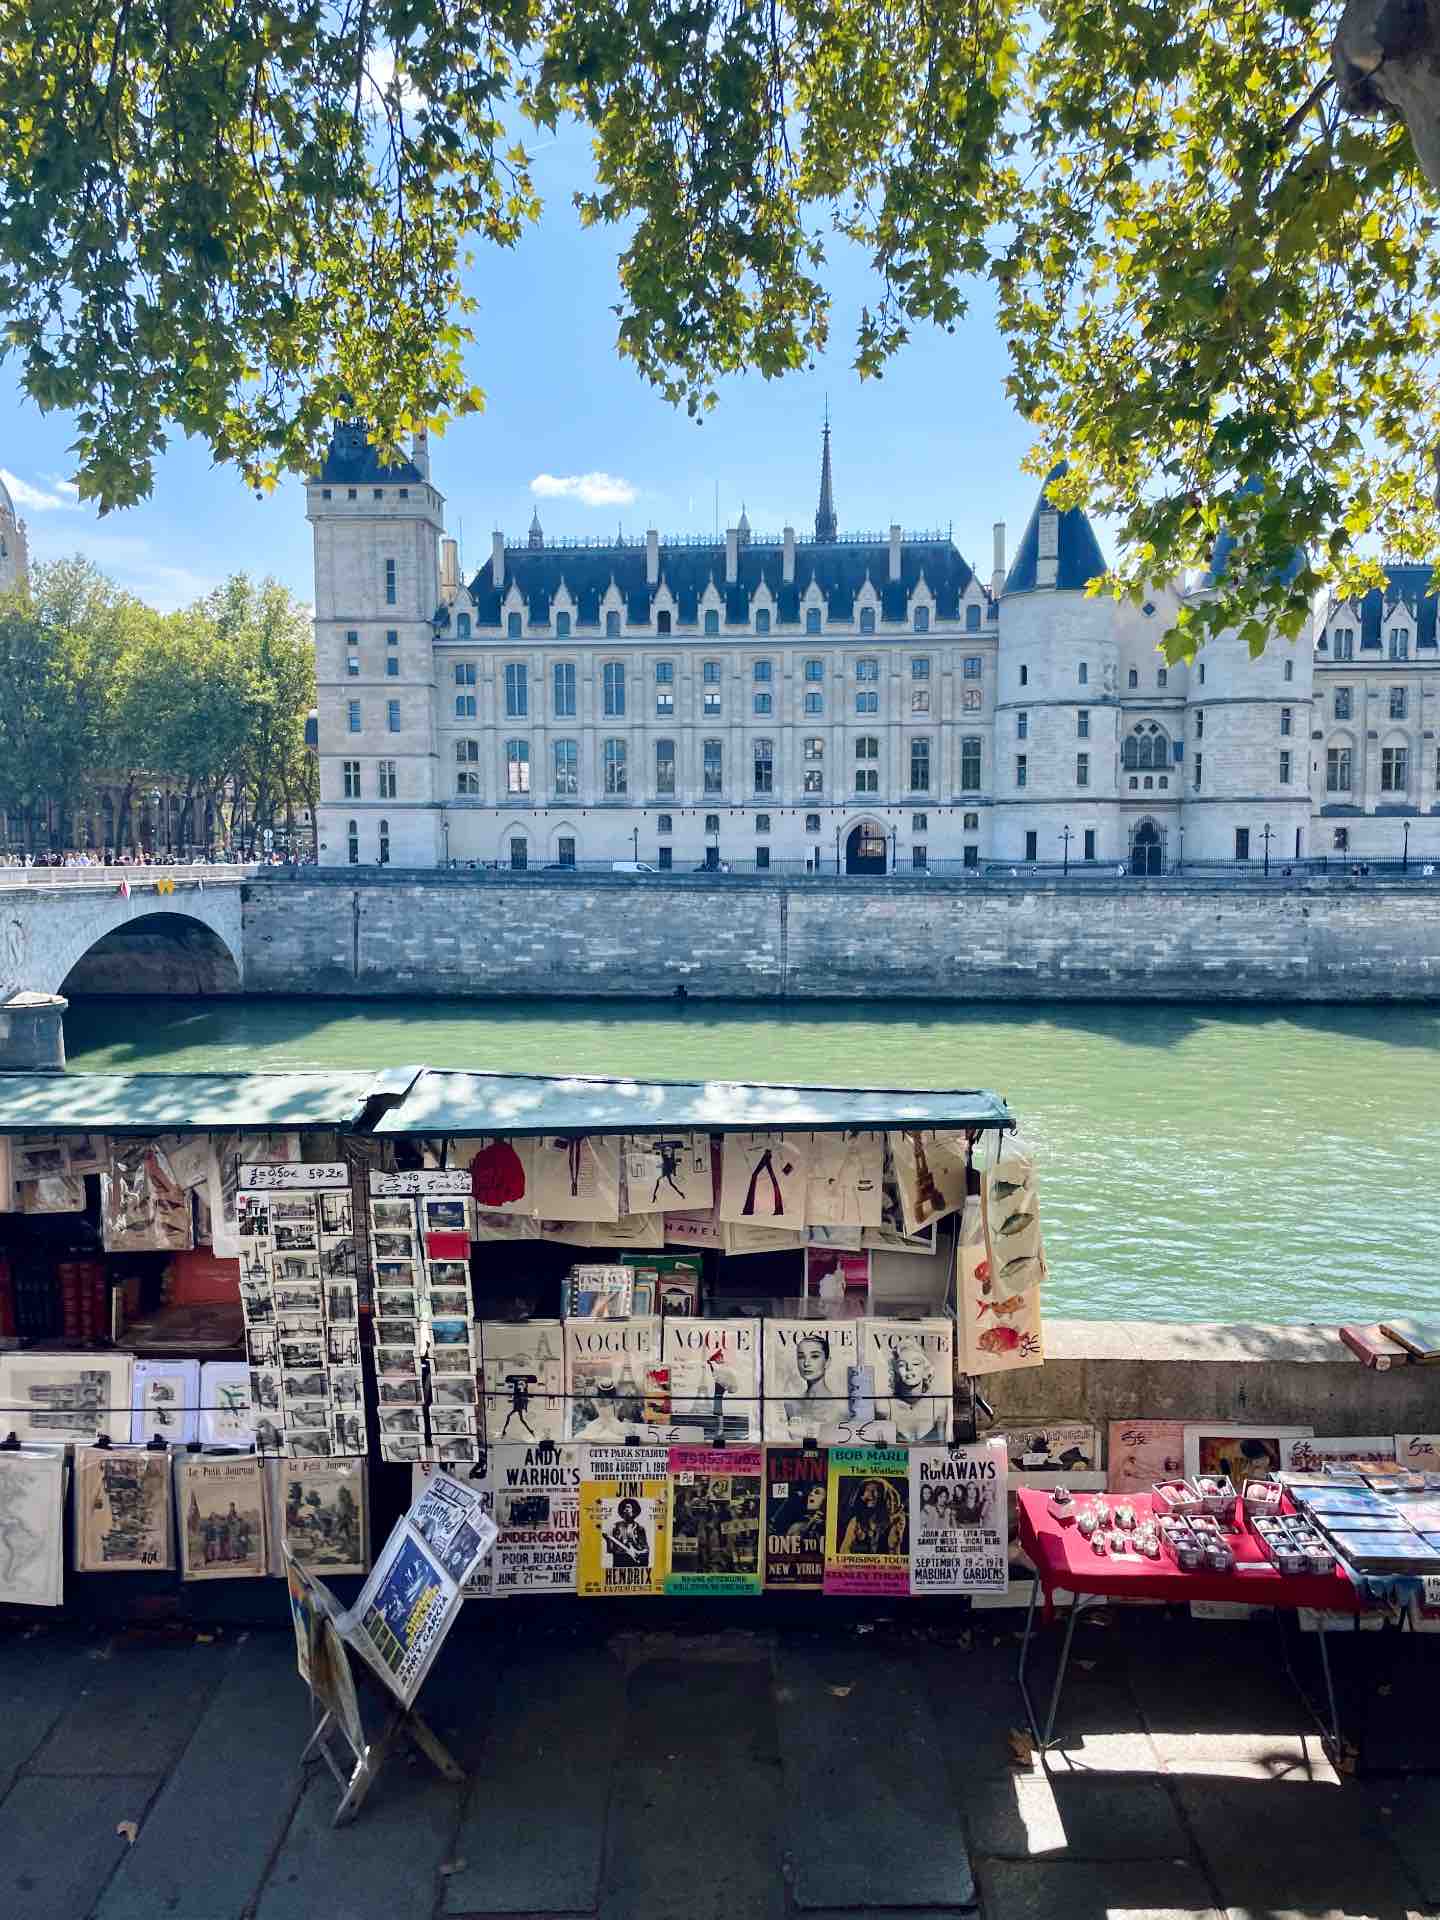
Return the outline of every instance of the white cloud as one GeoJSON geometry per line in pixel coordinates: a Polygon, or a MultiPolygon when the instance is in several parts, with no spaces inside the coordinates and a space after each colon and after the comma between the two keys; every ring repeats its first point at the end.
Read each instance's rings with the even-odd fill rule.
{"type": "Polygon", "coordinates": [[[59,491],[48,492],[21,479],[6,469],[0,468],[0,476],[17,509],[37,512],[74,507],[78,502],[78,489],[68,482],[60,481],[54,483],[59,491]]]}
{"type": "Polygon", "coordinates": [[[51,526],[31,530],[31,558],[48,562],[81,553],[122,589],[163,612],[175,611],[192,603],[220,585],[219,577],[174,564],[167,556],[173,549],[143,536],[51,526]]]}
{"type": "Polygon", "coordinates": [[[80,491],[77,483],[58,475],[47,475],[47,480],[56,492],[64,496],[67,502],[78,504],[80,491]]]}
{"type": "MultiPolygon", "coordinates": [[[[371,49],[366,65],[367,76],[377,110],[382,103],[381,97],[393,84],[396,73],[396,57],[393,47],[380,43],[371,49]]],[[[400,105],[406,113],[416,112],[426,104],[425,96],[406,79],[400,86],[400,105]]]]}
{"type": "Polygon", "coordinates": [[[543,473],[537,475],[530,483],[532,493],[543,498],[573,498],[590,507],[625,506],[632,505],[638,496],[638,489],[631,483],[620,477],[597,471],[583,474],[560,476],[543,473]]]}

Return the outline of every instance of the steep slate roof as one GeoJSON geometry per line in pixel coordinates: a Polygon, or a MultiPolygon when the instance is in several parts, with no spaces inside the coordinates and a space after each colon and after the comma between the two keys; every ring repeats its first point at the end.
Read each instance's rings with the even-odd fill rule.
{"type": "Polygon", "coordinates": [[[1433,571],[1430,565],[1398,563],[1386,567],[1387,589],[1371,588],[1359,600],[1360,644],[1362,648],[1377,649],[1381,647],[1387,607],[1399,600],[1407,605],[1415,619],[1417,647],[1435,648],[1437,643],[1437,597],[1430,586],[1433,571]]]}
{"type": "Polygon", "coordinates": [[[368,440],[364,425],[359,422],[341,422],[336,425],[324,464],[316,479],[322,482],[350,485],[365,484],[424,482],[424,476],[409,459],[392,466],[381,465],[376,447],[368,440]]]}
{"type": "MultiPolygon", "coordinates": [[[[1106,562],[1088,518],[1081,507],[1059,512],[1057,567],[1054,591],[1081,591],[1088,581],[1106,572],[1106,562]]],[[[1058,511],[1049,504],[1048,487],[1067,470],[1062,462],[1047,476],[1014,558],[1004,586],[1005,595],[1037,591],[1039,519],[1042,511],[1058,511]]]]}
{"type": "MultiPolygon", "coordinates": [[[[888,543],[797,543],[794,582],[784,583],[782,545],[753,542],[739,547],[737,583],[725,582],[725,544],[660,548],[660,579],[675,597],[680,627],[697,623],[700,599],[712,579],[721,595],[727,623],[748,622],[751,597],[763,580],[775,600],[777,624],[799,625],[802,599],[812,580],[819,586],[832,619],[849,620],[867,575],[882,598],[883,617],[896,622],[906,618],[908,599],[922,576],[935,601],[936,620],[954,621],[974,572],[950,541],[905,542],[901,549],[901,580],[890,583],[888,543]]],[[[600,605],[612,577],[625,603],[630,624],[648,624],[655,590],[646,583],[646,548],[638,544],[596,548],[505,548],[505,593],[514,582],[525,601],[532,621],[544,623],[562,581],[577,604],[576,626],[601,626],[600,605]]],[[[471,579],[470,592],[481,625],[500,625],[504,593],[495,588],[488,563],[471,579]]]]}
{"type": "MultiPolygon", "coordinates": [[[[1235,547],[1234,536],[1222,525],[1212,550],[1209,567],[1202,583],[1205,588],[1215,588],[1223,580],[1235,547]]],[[[1303,566],[1305,555],[1298,547],[1293,552],[1286,566],[1277,573],[1281,584],[1288,584],[1303,566]]],[[[1239,491],[1244,494],[1252,494],[1261,491],[1262,483],[1254,475],[1244,482],[1239,491]]]]}

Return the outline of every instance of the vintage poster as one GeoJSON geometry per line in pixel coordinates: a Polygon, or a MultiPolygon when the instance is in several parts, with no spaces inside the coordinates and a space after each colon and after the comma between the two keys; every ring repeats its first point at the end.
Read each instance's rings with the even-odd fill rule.
{"type": "MultiPolygon", "coordinates": [[[[480,1323],[481,1376],[484,1396],[484,1433],[490,1444],[564,1440],[566,1436],[565,1352],[562,1322],[556,1319],[511,1322],[490,1320],[480,1323]]],[[[435,1396],[439,1404],[439,1382],[435,1383],[435,1396]]]]}
{"type": "Polygon", "coordinates": [[[1007,1455],[1011,1470],[1053,1473],[1094,1471],[1100,1465],[1099,1429],[1086,1423],[1051,1423],[1015,1427],[1006,1437],[1007,1455]]]}
{"type": "Polygon", "coordinates": [[[806,1223],[807,1175],[807,1142],[797,1137],[768,1133],[727,1135],[722,1158],[719,1215],[721,1223],[780,1226],[790,1230],[803,1229],[806,1223]]]}
{"type": "Polygon", "coordinates": [[[170,1445],[186,1445],[197,1436],[200,1399],[200,1363],[194,1359],[141,1359],[134,1362],[132,1383],[133,1411],[130,1438],[135,1445],[147,1445],[157,1437],[170,1445]]]}
{"type": "Polygon", "coordinates": [[[50,1452],[15,1450],[0,1452],[0,1603],[56,1607],[63,1604],[63,1531],[66,1464],[63,1448],[50,1452]]]}
{"type": "Polygon", "coordinates": [[[342,1638],[366,1661],[405,1707],[413,1702],[463,1600],[463,1585],[495,1545],[496,1529],[477,1490],[438,1470],[425,1478],[406,1515],[397,1521],[356,1601],[338,1623],[342,1638]]]}
{"type": "Polygon", "coordinates": [[[887,1133],[885,1137],[905,1235],[913,1236],[959,1208],[965,1203],[967,1184],[967,1147],[964,1133],[906,1129],[887,1133]]]}
{"type": "Polygon", "coordinates": [[[570,1439],[622,1443],[630,1434],[647,1437],[648,1425],[645,1413],[645,1379],[660,1358],[660,1320],[655,1318],[627,1320],[568,1320],[564,1327],[570,1439]]]}
{"type": "Polygon", "coordinates": [[[1242,1425],[1221,1423],[1186,1423],[1184,1430],[1185,1474],[1190,1479],[1197,1473],[1230,1478],[1239,1491],[1250,1478],[1262,1479],[1282,1469],[1287,1451],[1294,1442],[1311,1437],[1312,1429],[1307,1426],[1242,1425]]]}
{"type": "Polygon", "coordinates": [[[1037,1284],[1013,1289],[995,1274],[985,1234],[981,1200],[972,1196],[962,1209],[957,1244],[957,1321],[959,1336],[957,1370],[968,1375],[981,1376],[1044,1364],[1041,1289],[1037,1284]]]}
{"type": "Polygon", "coordinates": [[[12,1351],[0,1353],[0,1431],[12,1430],[22,1439],[45,1443],[72,1441],[91,1443],[102,1433],[118,1446],[129,1441],[132,1419],[132,1358],[125,1354],[52,1354],[12,1351]]]}
{"type": "Polygon", "coordinates": [[[861,1368],[870,1370],[875,1402],[875,1418],[887,1444],[906,1446],[948,1443],[952,1433],[954,1362],[953,1322],[944,1316],[914,1320],[868,1318],[861,1322],[861,1368]]]}
{"type": "Polygon", "coordinates": [[[647,1420],[660,1436],[677,1443],[715,1438],[717,1407],[726,1441],[741,1444],[758,1442],[761,1435],[760,1360],[762,1322],[758,1319],[714,1320],[667,1315],[662,1324],[660,1362],[646,1376],[647,1420]]]}
{"type": "Polygon", "coordinates": [[[1419,1471],[1433,1473],[1440,1472],[1440,1433],[1403,1433],[1395,1435],[1395,1449],[1397,1462],[1419,1471]]]}
{"type": "Polygon", "coordinates": [[[670,1566],[664,1585],[667,1594],[758,1594],[761,1589],[761,1551],[764,1484],[762,1452],[759,1447],[672,1446],[669,1457],[672,1500],[670,1566]]]}
{"type": "MultiPolygon", "coordinates": [[[[732,1223],[722,1225],[723,1251],[729,1257],[781,1252],[792,1252],[802,1256],[807,1244],[806,1229],[767,1224],[752,1225],[732,1223]]],[[[797,1263],[797,1278],[801,1276],[797,1263]]]]}
{"type": "Polygon", "coordinates": [[[1006,1144],[993,1164],[982,1174],[982,1202],[987,1240],[996,1287],[990,1298],[1001,1298],[1031,1289],[1045,1279],[1046,1267],[1040,1221],[1036,1173],[1033,1161],[1010,1142],[1006,1144]]]}
{"type": "Polygon", "coordinates": [[[696,1251],[706,1248],[721,1250],[724,1245],[724,1232],[720,1219],[720,1200],[724,1159],[724,1144],[720,1136],[711,1137],[711,1177],[707,1203],[696,1203],[692,1208],[665,1212],[663,1221],[664,1243],[696,1251]]]}
{"type": "Polygon", "coordinates": [[[616,1221],[620,1215],[620,1143],[616,1137],[581,1134],[563,1136],[545,1135],[533,1141],[533,1204],[529,1210],[537,1219],[559,1221],[616,1221]]]}
{"type": "Polygon", "coordinates": [[[74,1555],[76,1572],[157,1572],[174,1570],[171,1512],[171,1458],[168,1451],[75,1448],[74,1555]]]}
{"type": "Polygon", "coordinates": [[[631,1215],[648,1215],[706,1209],[712,1202],[711,1141],[706,1133],[673,1132],[630,1136],[622,1142],[621,1161],[624,1180],[623,1211],[631,1215]]]}
{"type": "Polygon", "coordinates": [[[1109,1422],[1106,1485],[1111,1493],[1149,1492],[1158,1480],[1180,1477],[1184,1474],[1184,1424],[1177,1421],[1135,1419],[1109,1422]]]}
{"type": "Polygon", "coordinates": [[[910,1449],[910,1591],[914,1594],[946,1592],[1003,1592],[1008,1585],[1007,1460],[1004,1440],[996,1438],[982,1443],[955,1447],[918,1447],[910,1449]]]}
{"type": "Polygon", "coordinates": [[[807,1137],[806,1221],[809,1228],[859,1228],[881,1226],[884,1138],[879,1132],[816,1133],[807,1137]]]}
{"type": "Polygon", "coordinates": [[[808,1438],[821,1446],[850,1435],[851,1385],[859,1365],[859,1322],[854,1320],[766,1320],[763,1327],[765,1439],[773,1444],[800,1445],[808,1438]]]}
{"type": "Polygon", "coordinates": [[[283,1548],[304,1567],[322,1575],[363,1574],[368,1568],[368,1525],[367,1464],[364,1458],[282,1462],[278,1468],[279,1528],[283,1548]]]}
{"type": "Polygon", "coordinates": [[[264,1464],[255,1456],[229,1458],[184,1456],[176,1464],[182,1579],[189,1580],[264,1577],[268,1572],[264,1464]]]}
{"type": "Polygon", "coordinates": [[[577,1592],[588,1597],[654,1596],[664,1592],[669,1562],[670,1486],[668,1477],[669,1451],[665,1447],[598,1445],[586,1447],[582,1460],[577,1592]]]}
{"type": "Polygon", "coordinates": [[[490,1450],[490,1467],[494,1485],[495,1519],[499,1532],[494,1554],[494,1585],[497,1596],[519,1591],[576,1591],[579,1532],[580,1449],[573,1445],[555,1445],[547,1441],[532,1445],[498,1445],[490,1450]]]}
{"type": "Polygon", "coordinates": [[[805,1248],[804,1279],[804,1297],[819,1300],[831,1305],[848,1300],[854,1302],[862,1312],[869,1309],[871,1284],[871,1254],[865,1251],[815,1245],[812,1240],[805,1248]]]}
{"type": "Polygon", "coordinates": [[[339,1610],[328,1590],[308,1573],[304,1566],[286,1550],[283,1565],[296,1641],[298,1670],[320,1706],[331,1713],[354,1752],[363,1752],[366,1742],[349,1656],[336,1626],[339,1610]]]}
{"type": "Polygon", "coordinates": [[[106,1252],[179,1251],[193,1248],[193,1212],[187,1192],[175,1180],[167,1157],[151,1143],[113,1142],[107,1169],[100,1178],[102,1240],[106,1252]]]}
{"type": "Polygon", "coordinates": [[[897,1448],[835,1447],[830,1450],[827,1525],[823,1591],[828,1594],[903,1595],[909,1591],[909,1472],[907,1452],[897,1448]]]}
{"type": "Polygon", "coordinates": [[[457,1140],[452,1143],[452,1163],[468,1171],[475,1208],[494,1215],[534,1214],[533,1171],[536,1141],[528,1137],[483,1137],[457,1140]]]}
{"type": "MultiPolygon", "coordinates": [[[[483,1456],[484,1472],[477,1464],[464,1469],[463,1483],[468,1492],[475,1496],[479,1515],[494,1523],[496,1505],[493,1476],[490,1466],[494,1450],[483,1456]]],[[[462,1599],[491,1600],[495,1598],[496,1552],[491,1552],[477,1560],[460,1588],[462,1599]]],[[[412,1503],[418,1498],[431,1478],[447,1469],[435,1461],[417,1461],[412,1464],[411,1489],[412,1503]]]]}
{"type": "Polygon", "coordinates": [[[1284,1449],[1282,1464],[1285,1470],[1296,1472],[1320,1472],[1326,1460],[1353,1459],[1379,1465],[1395,1462],[1397,1458],[1395,1435],[1371,1435],[1355,1437],[1306,1437],[1288,1442],[1284,1449]]]}
{"type": "Polygon", "coordinates": [[[828,1454],[823,1448],[766,1448],[766,1541],[764,1581],[767,1589],[820,1591],[823,1585],[828,1484],[828,1454]]]}
{"type": "Polygon", "coordinates": [[[546,1241],[590,1249],[661,1248],[664,1244],[663,1217],[658,1213],[648,1214],[623,1214],[614,1221],[567,1222],[542,1219],[536,1223],[539,1237],[546,1241]]]}

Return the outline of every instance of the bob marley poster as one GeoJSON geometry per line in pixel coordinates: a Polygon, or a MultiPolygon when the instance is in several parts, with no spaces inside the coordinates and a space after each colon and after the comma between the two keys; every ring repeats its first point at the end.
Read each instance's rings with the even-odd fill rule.
{"type": "Polygon", "coordinates": [[[909,1583],[909,1459],[904,1449],[831,1447],[829,1454],[829,1486],[823,1590],[828,1594],[907,1594],[909,1583]]]}
{"type": "Polygon", "coordinates": [[[653,1596],[664,1592],[670,1557],[669,1449],[661,1447],[596,1445],[584,1448],[579,1504],[578,1594],[593,1597],[653,1596]]]}

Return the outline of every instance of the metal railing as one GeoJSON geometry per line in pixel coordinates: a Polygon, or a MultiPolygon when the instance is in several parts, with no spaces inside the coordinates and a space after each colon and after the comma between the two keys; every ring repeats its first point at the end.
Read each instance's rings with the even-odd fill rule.
{"type": "Polygon", "coordinates": [[[253,878],[257,873],[283,871],[250,863],[199,863],[126,865],[121,864],[68,867],[37,866],[25,867],[0,866],[0,891],[11,889],[90,888],[111,891],[127,880],[132,889],[153,888],[161,881],[176,883],[223,883],[253,878]]]}

